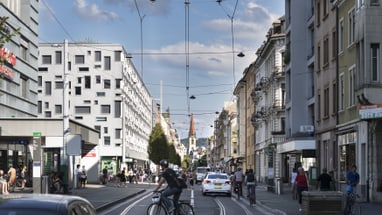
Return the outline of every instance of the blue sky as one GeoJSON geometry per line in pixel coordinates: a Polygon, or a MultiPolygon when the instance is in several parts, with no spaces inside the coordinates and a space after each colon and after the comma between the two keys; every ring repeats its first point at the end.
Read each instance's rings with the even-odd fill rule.
{"type": "Polygon", "coordinates": [[[231,101],[234,84],[240,79],[245,68],[256,59],[255,53],[264,40],[271,23],[284,14],[284,0],[238,0],[237,7],[234,11],[236,0],[221,0],[220,4],[213,0],[186,0],[190,3],[187,11],[183,0],[136,0],[142,18],[142,38],[140,31],[141,20],[137,11],[134,0],[40,0],[40,7],[39,34],[40,42],[62,42],[67,39],[71,42],[86,41],[88,40],[101,43],[113,43],[122,44],[127,51],[133,55],[133,62],[139,73],[143,75],[143,79],[153,98],[160,98],[160,80],[163,84],[163,110],[170,109],[171,119],[181,138],[188,137],[189,119],[188,113],[194,114],[197,137],[210,137],[213,133],[213,122],[216,116],[215,112],[222,110],[225,101],[231,101]],[[234,39],[234,52],[243,52],[246,56],[242,58],[235,57],[235,65],[233,69],[231,21],[233,17],[234,39]],[[186,62],[185,47],[189,47],[188,70],[186,70],[186,62]],[[193,100],[188,100],[186,86],[190,87],[188,93],[197,97],[193,100]],[[143,42],[143,71],[141,65],[141,42],[143,42]],[[186,17],[188,17],[189,28],[186,28],[186,17]],[[186,32],[188,32],[188,43],[186,43],[186,32]]]}

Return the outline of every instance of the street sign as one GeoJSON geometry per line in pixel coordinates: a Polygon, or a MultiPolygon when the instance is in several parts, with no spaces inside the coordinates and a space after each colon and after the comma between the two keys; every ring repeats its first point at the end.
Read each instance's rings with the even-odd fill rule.
{"type": "Polygon", "coordinates": [[[39,132],[33,132],[33,137],[41,137],[41,134],[43,133],[39,132]]]}

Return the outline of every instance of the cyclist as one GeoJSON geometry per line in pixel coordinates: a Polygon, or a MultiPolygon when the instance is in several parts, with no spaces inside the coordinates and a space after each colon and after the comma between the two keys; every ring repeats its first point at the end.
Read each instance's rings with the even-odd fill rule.
{"type": "Polygon", "coordinates": [[[356,187],[359,182],[360,178],[359,174],[357,173],[357,169],[356,165],[353,165],[352,168],[352,170],[348,172],[347,177],[347,184],[351,186],[353,191],[355,187],[356,187]]]}
{"type": "Polygon", "coordinates": [[[237,188],[238,186],[238,196],[242,196],[242,185],[244,176],[242,170],[242,169],[240,166],[234,174],[234,183],[235,181],[237,188]]]}
{"type": "Polygon", "coordinates": [[[256,195],[255,188],[256,186],[255,175],[253,171],[253,169],[249,169],[249,170],[245,177],[245,183],[247,187],[247,197],[250,198],[251,198],[250,194],[251,195],[252,194],[252,198],[253,202],[251,203],[256,204],[256,195]],[[252,193],[251,192],[252,189],[252,193]]]}
{"type": "Polygon", "coordinates": [[[178,185],[176,181],[177,176],[175,171],[172,169],[168,167],[168,161],[164,159],[160,160],[160,164],[162,171],[157,187],[153,190],[154,193],[157,192],[164,183],[167,182],[167,186],[168,185],[162,193],[161,197],[168,210],[169,214],[170,213],[175,209],[177,205],[173,205],[177,203],[182,192],[182,189],[178,187],[178,185]],[[168,197],[170,196],[173,195],[173,201],[171,201],[168,197]]]}

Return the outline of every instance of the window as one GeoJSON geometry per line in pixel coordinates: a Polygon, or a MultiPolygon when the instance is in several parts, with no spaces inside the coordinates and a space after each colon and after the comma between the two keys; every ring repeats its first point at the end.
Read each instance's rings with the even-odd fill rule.
{"type": "Polygon", "coordinates": [[[114,58],[116,62],[121,61],[121,57],[122,51],[114,51],[114,58]]]}
{"type": "Polygon", "coordinates": [[[344,48],[344,21],[342,17],[339,22],[339,27],[338,48],[339,53],[342,53],[344,48]]]}
{"type": "Polygon", "coordinates": [[[82,94],[81,87],[77,86],[76,88],[75,86],[75,95],[81,95],[82,94]]]}
{"type": "Polygon", "coordinates": [[[379,4],[379,0],[371,0],[370,2],[371,6],[378,6],[379,4]]]}
{"type": "Polygon", "coordinates": [[[44,107],[45,109],[49,109],[49,102],[44,102],[44,107]]]}
{"type": "Polygon", "coordinates": [[[337,95],[337,87],[336,83],[333,83],[333,89],[332,104],[332,113],[334,116],[337,112],[337,102],[338,104],[337,100],[338,96],[337,95]]]}
{"type": "Polygon", "coordinates": [[[332,59],[335,60],[337,56],[337,43],[336,32],[335,29],[332,33],[332,59]]]}
{"type": "Polygon", "coordinates": [[[356,147],[355,149],[357,135],[356,132],[352,132],[341,135],[338,136],[339,153],[340,171],[340,175],[339,180],[341,181],[345,181],[347,172],[351,167],[354,164],[356,164],[356,147]]]}
{"type": "Polygon", "coordinates": [[[355,40],[355,9],[353,8],[352,10],[348,12],[348,44],[349,46],[353,44],[355,40]]]}
{"type": "Polygon", "coordinates": [[[37,110],[38,114],[41,114],[42,112],[42,101],[38,101],[37,104],[37,110]]]}
{"type": "Polygon", "coordinates": [[[38,70],[40,72],[47,72],[48,70],[48,68],[46,67],[39,67],[38,70]]]}
{"type": "Polygon", "coordinates": [[[110,112],[110,105],[101,105],[101,113],[104,113],[109,114],[110,112]]]}
{"type": "Polygon", "coordinates": [[[328,17],[329,7],[329,0],[323,0],[323,17],[324,19],[327,15],[328,17]]]}
{"type": "Polygon", "coordinates": [[[114,113],[114,117],[118,118],[121,117],[121,103],[123,102],[119,101],[115,101],[114,104],[114,109],[115,107],[114,113]]]}
{"type": "Polygon", "coordinates": [[[38,76],[38,86],[40,86],[41,88],[42,84],[42,76],[38,76]]]}
{"type": "Polygon", "coordinates": [[[88,72],[89,71],[89,67],[79,67],[79,72],[88,72]]]}
{"type": "Polygon", "coordinates": [[[46,81],[45,84],[45,95],[51,95],[52,91],[52,83],[50,81],[46,81]]]}
{"type": "Polygon", "coordinates": [[[379,44],[371,44],[371,81],[378,81],[379,65],[379,44]]]}
{"type": "Polygon", "coordinates": [[[82,77],[77,77],[77,83],[80,84],[82,83],[82,77]]]}
{"type": "Polygon", "coordinates": [[[107,94],[104,92],[98,92],[95,94],[99,97],[103,97],[107,94]]]}
{"type": "Polygon", "coordinates": [[[111,70],[111,61],[110,56],[105,56],[104,59],[104,70],[111,70]]]}
{"type": "Polygon", "coordinates": [[[343,110],[344,108],[344,74],[342,74],[344,73],[340,74],[339,81],[339,102],[338,106],[339,110],[343,110]]]}
{"type": "Polygon", "coordinates": [[[104,82],[104,89],[109,89],[111,88],[110,84],[111,86],[110,81],[109,79],[105,79],[104,82]]]}
{"type": "Polygon", "coordinates": [[[107,118],[105,117],[96,117],[96,121],[107,121],[107,118]]]}
{"type": "Polygon", "coordinates": [[[108,132],[108,127],[104,127],[104,133],[107,134],[108,132]]]}
{"type": "Polygon", "coordinates": [[[322,108],[324,108],[323,112],[324,110],[323,116],[324,118],[328,118],[329,116],[329,101],[330,97],[329,92],[329,87],[326,87],[324,90],[324,107],[322,108]]]}
{"type": "Polygon", "coordinates": [[[96,83],[99,84],[101,83],[101,77],[102,76],[98,75],[96,77],[96,83]]]}
{"type": "Polygon", "coordinates": [[[320,71],[321,69],[321,48],[320,44],[317,44],[317,64],[316,62],[317,66],[317,71],[320,71]]]}
{"type": "Polygon", "coordinates": [[[121,83],[122,79],[117,79],[115,80],[116,84],[115,88],[116,86],[116,89],[120,89],[121,87],[121,83]]]}
{"type": "Polygon", "coordinates": [[[46,119],[47,118],[51,118],[51,111],[46,111],[45,114],[46,119]]]}
{"type": "Polygon", "coordinates": [[[324,47],[323,54],[323,65],[324,67],[328,66],[329,62],[329,38],[327,35],[325,38],[324,36],[323,49],[324,47]]]}
{"type": "Polygon", "coordinates": [[[97,125],[95,127],[94,125],[94,129],[100,132],[101,130],[101,126],[97,125]]]}
{"type": "Polygon", "coordinates": [[[319,26],[320,24],[321,14],[320,1],[318,1],[317,3],[316,10],[317,8],[316,17],[316,25],[319,26]]]}
{"type": "Polygon", "coordinates": [[[89,106],[75,106],[75,113],[78,114],[90,114],[91,112],[91,107],[89,106]]]}
{"type": "Polygon", "coordinates": [[[63,89],[64,83],[63,85],[63,81],[56,81],[55,84],[55,89],[63,89]]]}
{"type": "Polygon", "coordinates": [[[52,64],[52,62],[51,55],[43,55],[42,58],[42,64],[52,64]]]}
{"type": "Polygon", "coordinates": [[[91,87],[91,76],[86,76],[84,77],[85,79],[85,87],[86,89],[90,89],[91,87]]]}
{"type": "Polygon", "coordinates": [[[20,44],[20,54],[21,52],[20,56],[23,60],[28,61],[29,51],[28,52],[29,48],[29,43],[27,39],[22,36],[21,35],[20,44]]]}
{"type": "Polygon", "coordinates": [[[61,114],[62,112],[62,106],[60,105],[55,105],[55,113],[57,114],[61,114]]]}
{"type": "Polygon", "coordinates": [[[317,95],[317,116],[316,120],[319,121],[321,120],[321,97],[320,90],[318,90],[317,95]]]}
{"type": "Polygon", "coordinates": [[[85,63],[85,59],[84,55],[75,55],[75,64],[84,64],[85,63]]]}
{"type": "Polygon", "coordinates": [[[117,139],[121,139],[122,133],[122,129],[117,128],[116,130],[115,128],[115,138],[117,139]]]}
{"type": "Polygon", "coordinates": [[[95,60],[96,62],[100,62],[102,58],[101,53],[101,51],[95,51],[95,60]]]}
{"type": "Polygon", "coordinates": [[[355,76],[356,74],[355,69],[355,65],[353,65],[349,70],[349,106],[351,106],[355,105],[355,81],[356,77],[355,76]]]}
{"type": "Polygon", "coordinates": [[[110,145],[110,136],[104,136],[104,145],[110,145]]]}
{"type": "Polygon", "coordinates": [[[60,51],[56,51],[55,54],[55,63],[58,64],[62,64],[62,52],[60,51]]]}
{"type": "Polygon", "coordinates": [[[29,89],[28,84],[28,78],[26,76],[22,75],[20,75],[20,87],[21,97],[26,98],[27,98],[29,89]]]}

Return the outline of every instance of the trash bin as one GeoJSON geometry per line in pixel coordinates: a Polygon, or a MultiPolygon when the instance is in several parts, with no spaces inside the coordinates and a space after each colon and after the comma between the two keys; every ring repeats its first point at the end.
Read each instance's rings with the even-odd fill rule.
{"type": "Polygon", "coordinates": [[[275,178],[275,190],[276,194],[280,195],[281,194],[283,193],[283,186],[281,178],[275,178]]]}
{"type": "Polygon", "coordinates": [[[42,176],[41,179],[41,193],[46,194],[50,193],[49,192],[49,176],[42,176]]]}
{"type": "Polygon", "coordinates": [[[305,215],[310,215],[333,214],[342,214],[343,204],[343,193],[339,191],[325,191],[321,192],[317,191],[305,191],[303,192],[302,193],[302,214],[305,215]]]}

